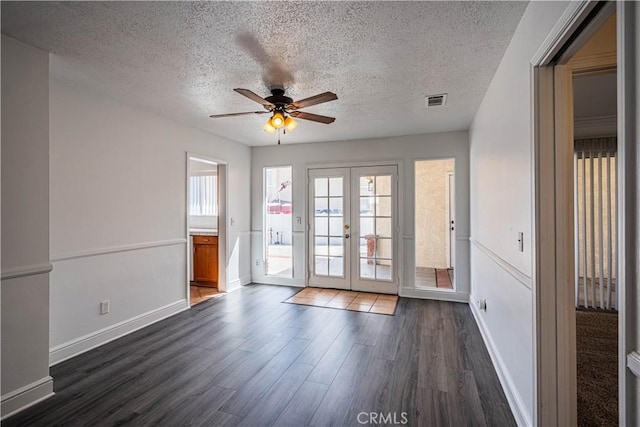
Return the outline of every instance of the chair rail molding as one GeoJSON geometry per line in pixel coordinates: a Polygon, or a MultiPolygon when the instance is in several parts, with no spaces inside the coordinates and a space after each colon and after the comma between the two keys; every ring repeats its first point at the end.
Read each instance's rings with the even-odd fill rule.
{"type": "Polygon", "coordinates": [[[77,252],[58,255],[52,257],[52,261],[55,262],[81,258],[123,252],[160,247],[187,244],[187,238],[176,238],[166,240],[147,242],[125,245],[114,246],[108,247],[91,249],[77,252]]]}
{"type": "Polygon", "coordinates": [[[53,267],[50,262],[46,262],[39,264],[34,264],[22,266],[12,267],[2,270],[1,275],[1,280],[5,280],[22,277],[37,275],[42,274],[46,274],[52,271],[53,267]]]}

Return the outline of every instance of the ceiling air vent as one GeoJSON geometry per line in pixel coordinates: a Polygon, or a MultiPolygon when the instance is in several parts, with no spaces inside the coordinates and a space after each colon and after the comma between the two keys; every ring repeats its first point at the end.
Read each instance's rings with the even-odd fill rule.
{"type": "Polygon", "coordinates": [[[447,93],[443,93],[445,94],[431,95],[426,96],[426,107],[436,107],[445,105],[447,97],[447,93]]]}

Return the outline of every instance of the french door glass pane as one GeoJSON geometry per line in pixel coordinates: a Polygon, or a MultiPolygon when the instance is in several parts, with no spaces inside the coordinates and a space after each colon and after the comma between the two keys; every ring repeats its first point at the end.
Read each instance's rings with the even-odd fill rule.
{"type": "Polygon", "coordinates": [[[328,199],[325,197],[316,197],[315,200],[315,214],[316,216],[320,215],[324,215],[324,216],[328,215],[328,199]]]}
{"type": "Polygon", "coordinates": [[[341,217],[330,217],[329,220],[329,234],[332,236],[342,236],[343,232],[343,218],[341,217]]]}
{"type": "Polygon", "coordinates": [[[315,196],[318,197],[323,197],[328,195],[328,179],[326,178],[315,178],[315,196]]]}
{"type": "Polygon", "coordinates": [[[375,226],[375,218],[371,218],[363,217],[364,218],[360,218],[360,232],[361,236],[366,237],[367,235],[374,234],[375,226]]]}
{"type": "Polygon", "coordinates": [[[343,178],[339,177],[337,178],[330,178],[329,181],[329,195],[333,197],[338,196],[342,197],[343,195],[343,178]]]}
{"type": "Polygon", "coordinates": [[[360,197],[360,216],[374,216],[375,214],[375,197],[360,197]]]}
{"type": "Polygon", "coordinates": [[[383,280],[392,280],[392,264],[390,259],[384,259],[378,258],[376,265],[376,279],[383,280]]]}
{"type": "Polygon", "coordinates": [[[390,238],[392,230],[391,229],[391,218],[384,218],[376,217],[376,233],[378,237],[386,237],[390,238]]]}
{"type": "Polygon", "coordinates": [[[373,261],[366,258],[360,258],[360,278],[367,279],[375,279],[375,265],[373,261]]]}
{"type": "Polygon", "coordinates": [[[343,276],[344,266],[344,258],[342,257],[333,257],[329,259],[329,276],[336,277],[341,277],[343,276]]]}
{"type": "Polygon", "coordinates": [[[329,200],[329,214],[332,216],[342,216],[343,214],[343,198],[341,197],[330,197],[329,200]]]}
{"type": "Polygon", "coordinates": [[[319,235],[323,236],[328,235],[328,229],[329,231],[328,224],[329,218],[325,217],[315,217],[315,235],[319,235]]]}
{"type": "Polygon", "coordinates": [[[316,275],[320,275],[327,276],[328,274],[328,257],[315,256],[315,273],[316,275]]]}
{"type": "Polygon", "coordinates": [[[391,176],[386,175],[384,176],[376,176],[375,187],[375,194],[378,196],[386,195],[389,196],[391,195],[391,176]]]}
{"type": "Polygon", "coordinates": [[[377,196],[376,215],[379,216],[386,216],[391,217],[392,213],[392,204],[390,196],[377,196]]]}

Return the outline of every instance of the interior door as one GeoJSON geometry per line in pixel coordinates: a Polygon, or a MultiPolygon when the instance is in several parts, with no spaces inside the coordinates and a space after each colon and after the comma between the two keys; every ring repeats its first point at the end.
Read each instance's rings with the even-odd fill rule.
{"type": "Polygon", "coordinates": [[[377,166],[328,169],[310,169],[309,174],[309,234],[310,286],[397,294],[398,285],[396,259],[397,222],[396,218],[397,166],[377,166]]]}

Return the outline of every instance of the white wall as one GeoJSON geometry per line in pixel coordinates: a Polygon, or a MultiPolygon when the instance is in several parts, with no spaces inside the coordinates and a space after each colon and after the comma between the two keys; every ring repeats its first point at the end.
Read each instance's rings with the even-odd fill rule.
{"type": "Polygon", "coordinates": [[[393,161],[399,163],[399,204],[400,208],[399,263],[402,268],[400,293],[407,296],[445,298],[467,300],[469,289],[469,241],[469,217],[468,132],[462,131],[446,133],[366,140],[287,145],[285,140],[281,146],[252,147],[252,276],[254,281],[262,283],[289,284],[303,286],[306,282],[306,244],[305,229],[307,210],[307,168],[321,164],[348,165],[366,162],[374,164],[381,161],[393,161]],[[414,288],[415,249],[414,244],[414,160],[455,158],[456,171],[457,245],[457,271],[458,295],[434,291],[421,291],[414,288]],[[293,165],[294,269],[294,279],[284,279],[264,276],[262,267],[263,253],[262,238],[263,186],[262,179],[264,167],[293,165]],[[297,224],[296,217],[302,217],[302,224],[297,224]]]}
{"type": "Polygon", "coordinates": [[[2,35],[2,62],[2,156],[1,197],[2,201],[1,224],[2,266],[1,297],[1,391],[2,399],[1,414],[5,416],[50,395],[52,390],[48,361],[49,327],[49,212],[48,208],[49,190],[49,107],[48,53],[2,35]]]}
{"type": "Polygon", "coordinates": [[[534,395],[535,376],[533,351],[534,329],[532,279],[532,252],[531,237],[533,220],[532,167],[532,71],[530,61],[566,8],[566,2],[531,2],[528,7],[497,70],[470,129],[471,233],[471,299],[475,314],[515,415],[520,424],[531,425],[534,408],[534,395]],[[487,312],[479,312],[475,303],[479,299],[487,299],[487,312]],[[524,252],[518,252],[517,235],[519,231],[524,233],[524,252]]]}
{"type": "Polygon", "coordinates": [[[249,281],[250,148],[112,100],[101,94],[70,86],[52,79],[50,83],[51,143],[51,251],[54,269],[51,279],[51,361],[56,362],[187,307],[186,210],[186,178],[187,152],[228,163],[230,197],[228,204],[228,242],[227,290],[249,281]],[[110,300],[110,314],[100,316],[99,303],[103,300],[110,300]]]}

